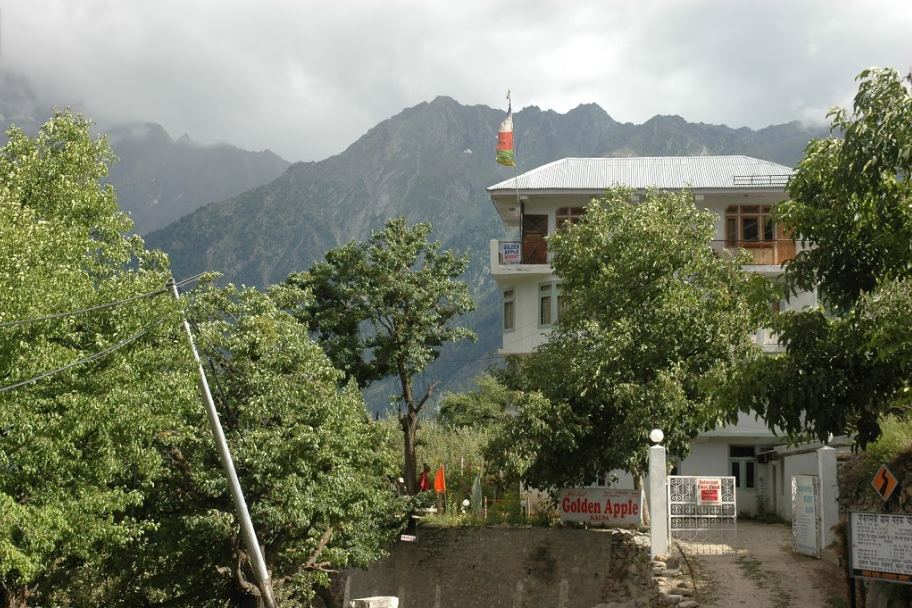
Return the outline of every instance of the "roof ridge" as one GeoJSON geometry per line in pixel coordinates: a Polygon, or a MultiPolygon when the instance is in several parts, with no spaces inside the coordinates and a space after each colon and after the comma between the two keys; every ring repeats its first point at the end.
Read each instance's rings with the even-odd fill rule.
{"type": "Polygon", "coordinates": [[[783,188],[787,177],[793,173],[793,169],[775,162],[740,154],[733,155],[622,157],[568,157],[556,160],[530,170],[487,188],[489,192],[516,189],[600,189],[608,182],[625,183],[634,187],[644,187],[649,184],[662,188],[676,188],[688,182],[698,188],[754,187],[783,188]],[[765,186],[762,180],[750,180],[750,184],[736,179],[745,177],[781,177],[785,179],[768,179],[765,186]]]}

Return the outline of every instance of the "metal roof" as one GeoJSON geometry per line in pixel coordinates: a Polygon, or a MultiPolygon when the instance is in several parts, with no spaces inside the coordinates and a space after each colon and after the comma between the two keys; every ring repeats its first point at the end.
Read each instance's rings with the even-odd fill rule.
{"type": "Polygon", "coordinates": [[[487,188],[491,195],[517,191],[548,191],[553,190],[602,191],[614,185],[622,185],[638,189],[653,187],[661,189],[679,189],[687,185],[693,189],[766,188],[783,190],[793,170],[776,163],[745,156],[692,156],[688,157],[571,158],[567,158],[547,164],[487,188]]]}

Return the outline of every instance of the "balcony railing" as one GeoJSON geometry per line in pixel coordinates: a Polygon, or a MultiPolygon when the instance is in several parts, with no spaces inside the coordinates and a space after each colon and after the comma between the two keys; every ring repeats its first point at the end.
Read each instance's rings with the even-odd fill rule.
{"type": "Polygon", "coordinates": [[[788,174],[776,174],[772,175],[737,175],[733,176],[733,185],[737,187],[786,187],[791,176],[788,174]]]}
{"type": "Polygon", "coordinates": [[[541,264],[548,264],[547,249],[547,243],[542,240],[532,242],[512,241],[501,241],[497,242],[497,247],[498,265],[541,264]]]}
{"type": "MultiPolygon", "coordinates": [[[[777,266],[788,260],[794,258],[800,246],[790,239],[759,241],[737,241],[717,240],[711,241],[712,250],[717,254],[732,257],[742,248],[752,256],[747,265],[772,265],[777,266]]],[[[538,241],[533,243],[517,241],[503,241],[491,240],[491,258],[492,266],[532,265],[545,265],[549,263],[546,241],[538,241]]]]}
{"type": "Polygon", "coordinates": [[[716,240],[711,242],[711,246],[714,252],[719,255],[726,255],[732,257],[741,249],[745,250],[752,256],[752,260],[747,263],[751,265],[780,265],[784,262],[795,257],[798,249],[794,240],[788,239],[758,241],[754,240],[747,241],[716,240]]]}

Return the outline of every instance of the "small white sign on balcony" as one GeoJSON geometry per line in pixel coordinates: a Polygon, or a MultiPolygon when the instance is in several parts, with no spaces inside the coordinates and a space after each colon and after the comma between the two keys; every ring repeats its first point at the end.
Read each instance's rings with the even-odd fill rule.
{"type": "Polygon", "coordinates": [[[521,243],[501,243],[501,253],[503,264],[522,264],[521,247],[521,243]]]}

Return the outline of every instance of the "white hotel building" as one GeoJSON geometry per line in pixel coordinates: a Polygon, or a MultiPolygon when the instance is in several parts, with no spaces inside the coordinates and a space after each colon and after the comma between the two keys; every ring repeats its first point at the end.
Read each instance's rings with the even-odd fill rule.
{"type": "MultiPolygon", "coordinates": [[[[561,279],[551,269],[546,237],[565,221],[577,221],[590,201],[603,195],[608,186],[622,185],[635,189],[635,200],[649,187],[675,192],[686,186],[694,193],[698,207],[708,209],[717,215],[715,238],[711,245],[716,251],[743,248],[752,254],[752,260],[743,269],[775,278],[782,275],[781,264],[796,254],[796,244],[768,221],[771,208],[788,197],[785,187],[792,169],[778,164],[743,156],[706,156],[698,157],[571,158],[556,161],[489,187],[487,191],[506,228],[507,239],[490,243],[490,270],[503,295],[502,355],[526,355],[545,342],[561,311],[561,279]]],[[[678,475],[737,476],[739,510],[754,510],[758,490],[770,494],[784,484],[773,467],[758,462],[756,455],[784,442],[751,415],[743,415],[737,424],[702,434],[693,441],[691,454],[678,464],[678,475]]],[[[807,292],[778,305],[783,309],[816,304],[816,294],[807,292]]],[[[782,349],[774,337],[759,329],[755,338],[767,353],[782,349]]]]}

